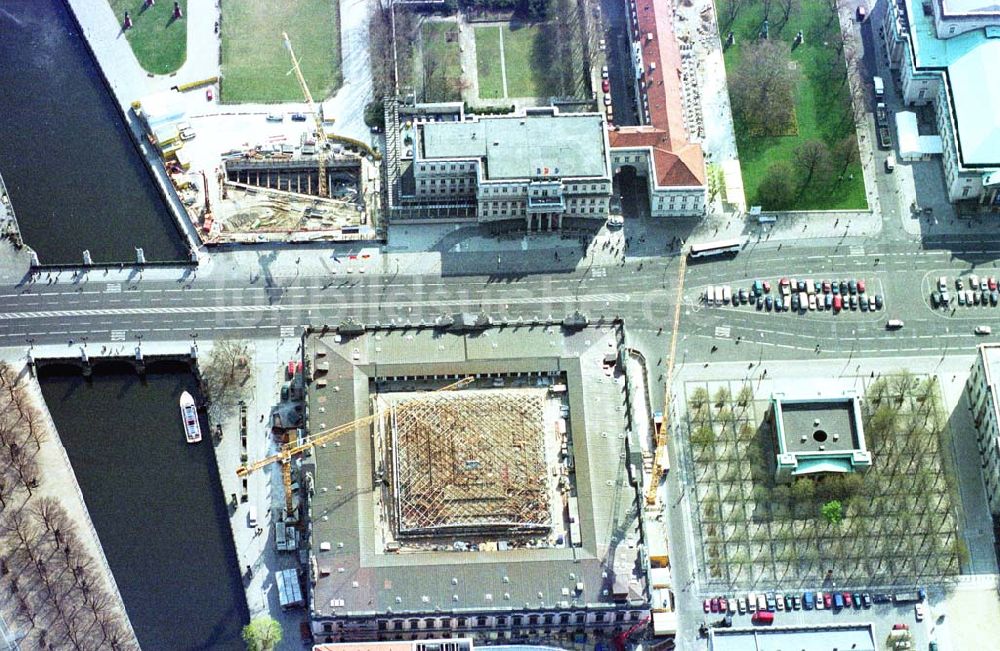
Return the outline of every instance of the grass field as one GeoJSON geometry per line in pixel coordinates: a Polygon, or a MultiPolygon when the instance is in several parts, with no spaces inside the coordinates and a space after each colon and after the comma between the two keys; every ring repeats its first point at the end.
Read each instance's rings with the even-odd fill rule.
{"type": "Polygon", "coordinates": [[[426,21],[421,25],[422,55],[422,84],[416,85],[423,88],[425,101],[432,102],[461,100],[461,90],[462,78],[460,45],[458,39],[458,28],[455,22],[426,21]]]}
{"type": "Polygon", "coordinates": [[[477,61],[477,72],[479,88],[479,98],[484,99],[498,99],[503,97],[503,85],[499,43],[500,33],[500,27],[495,26],[475,27],[475,34],[477,61]]]}
{"type": "MultiPolygon", "coordinates": [[[[798,132],[794,135],[777,137],[750,137],[737,119],[735,126],[737,143],[748,204],[756,204],[756,193],[770,166],[776,161],[794,161],[794,152],[802,142],[815,139],[822,140],[832,149],[837,142],[856,135],[847,85],[841,83],[844,60],[830,44],[839,27],[837,20],[829,20],[830,10],[827,2],[804,2],[792,14],[783,29],[772,26],[769,38],[787,43],[790,49],[796,32],[802,28],[806,42],[792,51],[791,58],[802,74],[794,97],[798,132]]],[[[853,163],[841,174],[839,164],[834,178],[816,179],[798,194],[794,210],[863,209],[868,207],[860,163],[853,163]]],[[[725,58],[727,73],[731,76],[739,64],[743,48],[755,39],[763,19],[763,0],[751,0],[743,5],[735,20],[729,26],[726,6],[731,0],[717,0],[719,27],[723,40],[728,30],[735,32],[736,45],[726,49],[725,58]]],[[[777,25],[775,11],[772,7],[772,25],[777,25]]]]}
{"type": "Polygon", "coordinates": [[[513,27],[506,25],[503,28],[504,52],[507,72],[508,94],[512,97],[543,97],[561,94],[556,80],[551,74],[550,49],[556,45],[551,39],[550,28],[544,25],[532,25],[513,27]]]}
{"type": "Polygon", "coordinates": [[[291,3],[286,0],[222,0],[222,66],[221,101],[229,103],[302,101],[303,97],[294,74],[287,74],[291,68],[291,60],[282,40],[282,33],[287,31],[313,98],[318,102],[330,96],[342,84],[339,4],[334,0],[301,0],[291,3]]]}
{"type": "MultiPolygon", "coordinates": [[[[177,70],[185,63],[186,55],[187,23],[185,18],[173,20],[173,1],[162,0],[153,6],[146,8],[144,0],[108,0],[120,25],[124,19],[125,10],[129,12],[134,26],[125,33],[127,39],[141,66],[147,71],[154,74],[167,74],[177,70]]],[[[180,0],[182,11],[186,16],[187,0],[180,0]]]]}

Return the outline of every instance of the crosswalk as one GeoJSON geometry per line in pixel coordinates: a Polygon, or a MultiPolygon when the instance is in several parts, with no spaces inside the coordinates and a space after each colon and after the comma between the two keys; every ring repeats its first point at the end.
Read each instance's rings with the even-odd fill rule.
{"type": "Polygon", "coordinates": [[[865,250],[864,246],[860,245],[851,245],[849,248],[849,255],[854,256],[865,256],[865,250]]]}
{"type": "Polygon", "coordinates": [[[117,293],[121,293],[122,288],[120,283],[107,283],[105,292],[110,294],[117,293]]]}
{"type": "Polygon", "coordinates": [[[296,326],[280,326],[280,336],[283,338],[294,337],[296,333],[295,334],[296,326]]]}
{"type": "Polygon", "coordinates": [[[730,326],[715,326],[715,337],[722,338],[729,338],[731,335],[731,330],[730,326]]]}
{"type": "Polygon", "coordinates": [[[597,267],[592,270],[592,277],[597,278],[606,277],[607,273],[607,267],[597,267]]]}
{"type": "Polygon", "coordinates": [[[124,341],[126,338],[126,330],[111,330],[111,341],[124,341]]]}

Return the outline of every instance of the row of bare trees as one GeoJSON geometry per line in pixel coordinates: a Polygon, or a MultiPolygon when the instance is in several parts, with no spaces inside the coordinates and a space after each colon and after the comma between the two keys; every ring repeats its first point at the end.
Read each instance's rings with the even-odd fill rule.
{"type": "Polygon", "coordinates": [[[0,364],[0,602],[4,618],[24,636],[21,641],[22,648],[53,649],[135,649],[134,639],[115,598],[108,590],[75,525],[57,498],[37,494],[40,487],[37,457],[47,433],[47,424],[17,375],[7,364],[0,364]]]}

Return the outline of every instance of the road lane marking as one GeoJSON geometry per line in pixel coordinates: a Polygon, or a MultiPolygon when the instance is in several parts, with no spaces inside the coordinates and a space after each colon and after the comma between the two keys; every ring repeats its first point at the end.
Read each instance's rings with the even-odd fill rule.
{"type": "Polygon", "coordinates": [[[122,288],[120,283],[107,283],[105,292],[111,294],[117,293],[121,293],[122,288]]]}
{"type": "Polygon", "coordinates": [[[110,337],[111,341],[124,341],[126,338],[126,330],[112,330],[110,337]]]}

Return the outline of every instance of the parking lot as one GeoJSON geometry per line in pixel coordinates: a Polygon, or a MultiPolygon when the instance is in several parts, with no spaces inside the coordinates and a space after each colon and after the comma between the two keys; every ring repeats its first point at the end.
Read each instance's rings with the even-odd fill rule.
{"type": "Polygon", "coordinates": [[[727,306],[736,307],[747,306],[758,311],[777,312],[795,312],[799,313],[828,311],[836,314],[842,311],[874,312],[884,309],[885,303],[881,282],[876,279],[855,278],[845,279],[801,279],[785,277],[773,281],[757,279],[729,285],[710,285],[698,290],[698,302],[706,306],[717,307],[727,306]]]}
{"type": "MultiPolygon", "coordinates": [[[[788,594],[799,598],[800,608],[789,611],[783,605],[781,610],[777,609],[777,598],[774,602],[775,609],[771,611],[773,618],[772,626],[801,626],[818,627],[849,624],[872,624],[876,643],[879,648],[893,648],[885,646],[894,626],[905,625],[912,636],[912,649],[927,649],[932,638],[931,632],[937,616],[928,601],[920,602],[925,614],[921,622],[916,620],[914,603],[893,603],[890,594],[858,591],[859,596],[868,594],[872,601],[870,607],[866,608],[862,605],[859,609],[853,605],[853,593],[851,606],[838,609],[805,610],[801,603],[804,593],[788,594]]],[[[754,615],[748,611],[741,614],[737,606],[731,614],[732,627],[766,626],[768,624],[756,624],[752,619],[754,615]]],[[[725,615],[721,612],[711,612],[712,599],[717,597],[708,597],[709,611],[704,614],[706,626],[724,626],[725,615]]],[[[747,598],[750,593],[741,593],[735,597],[747,598]]],[[[758,596],[766,593],[754,593],[758,596]]]]}

